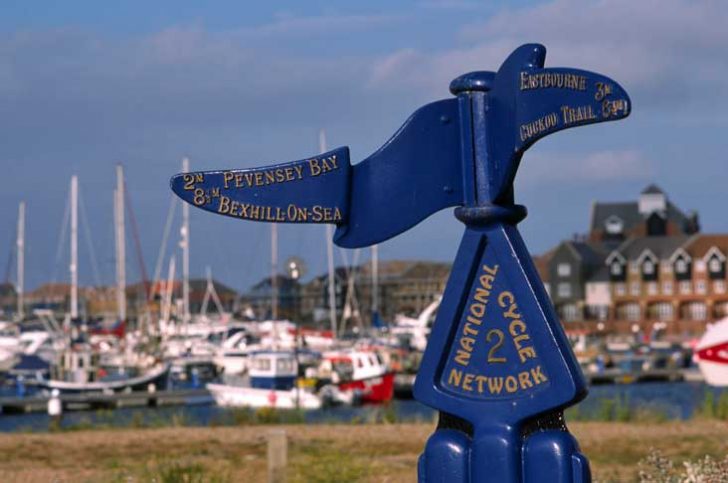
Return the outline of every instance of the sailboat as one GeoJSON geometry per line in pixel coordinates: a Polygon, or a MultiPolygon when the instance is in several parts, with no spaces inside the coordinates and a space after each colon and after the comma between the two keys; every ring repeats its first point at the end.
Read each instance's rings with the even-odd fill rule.
{"type": "MultiPolygon", "coordinates": [[[[71,179],[70,190],[70,260],[69,269],[71,282],[69,312],[64,323],[69,336],[64,350],[60,355],[58,363],[51,367],[49,379],[39,379],[37,385],[48,390],[57,390],[63,393],[109,393],[166,388],[169,364],[156,362],[152,357],[134,353],[135,364],[128,364],[123,354],[103,354],[91,342],[91,336],[84,324],[79,325],[78,292],[78,177],[74,175],[71,179]],[[122,361],[112,366],[105,365],[102,355],[120,357],[110,357],[122,361]]],[[[123,209],[123,169],[117,167],[117,187],[114,198],[116,235],[118,316],[120,320],[126,320],[126,311],[123,239],[123,209]]]]}

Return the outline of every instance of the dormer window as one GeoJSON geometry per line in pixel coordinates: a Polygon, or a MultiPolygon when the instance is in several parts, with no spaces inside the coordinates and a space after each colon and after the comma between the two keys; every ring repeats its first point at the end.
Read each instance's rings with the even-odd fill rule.
{"type": "Polygon", "coordinates": [[[659,261],[652,251],[648,249],[646,249],[635,262],[640,269],[643,281],[652,282],[657,280],[658,269],[657,271],[659,261]]]}
{"type": "Polygon", "coordinates": [[[706,263],[709,276],[711,280],[720,280],[725,278],[726,274],[726,259],[722,252],[716,247],[712,247],[703,259],[706,263]]]}
{"type": "Polygon", "coordinates": [[[679,252],[676,257],[674,257],[673,261],[675,277],[678,281],[690,280],[692,276],[691,272],[692,268],[691,258],[684,252],[679,252]]]}
{"type": "Polygon", "coordinates": [[[610,279],[613,282],[623,282],[626,278],[626,272],[627,262],[623,255],[616,251],[613,251],[607,258],[605,262],[608,268],[610,279]]]}
{"type": "Polygon", "coordinates": [[[624,223],[619,217],[612,215],[605,220],[605,230],[607,234],[612,235],[622,235],[624,228],[624,223]]]}
{"type": "Polygon", "coordinates": [[[611,274],[614,276],[621,276],[622,274],[622,265],[618,262],[613,262],[611,266],[611,274]]]}

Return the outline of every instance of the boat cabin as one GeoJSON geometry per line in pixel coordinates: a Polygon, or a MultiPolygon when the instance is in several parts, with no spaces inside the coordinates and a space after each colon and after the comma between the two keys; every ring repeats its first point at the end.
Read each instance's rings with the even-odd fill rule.
{"type": "Polygon", "coordinates": [[[294,353],[283,351],[263,351],[252,353],[249,360],[249,373],[251,386],[254,388],[265,389],[288,390],[293,389],[298,373],[298,364],[294,353]]]}

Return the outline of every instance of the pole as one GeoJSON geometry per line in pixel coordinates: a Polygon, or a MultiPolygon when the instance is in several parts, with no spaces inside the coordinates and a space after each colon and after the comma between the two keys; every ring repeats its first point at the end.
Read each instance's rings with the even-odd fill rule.
{"type": "Polygon", "coordinates": [[[19,202],[18,215],[17,238],[17,285],[16,289],[17,295],[17,316],[18,320],[23,320],[24,316],[24,255],[25,221],[25,202],[19,202]]]}
{"type": "Polygon", "coordinates": [[[123,167],[119,163],[116,168],[117,180],[117,185],[114,193],[115,199],[115,224],[116,246],[117,297],[117,303],[118,317],[120,321],[125,321],[127,316],[126,296],[125,251],[125,213],[124,192],[125,194],[123,167]]]}
{"type": "Polygon", "coordinates": [[[78,243],[77,239],[78,225],[78,178],[75,174],[71,179],[71,218],[70,263],[69,267],[70,271],[71,286],[70,301],[70,315],[72,319],[78,318],[78,243]]]}
{"type": "MultiPolygon", "coordinates": [[[[190,320],[190,307],[189,298],[190,294],[189,279],[189,255],[190,245],[189,240],[190,236],[189,217],[189,204],[183,202],[182,207],[182,216],[181,243],[183,255],[182,260],[183,284],[183,315],[182,319],[185,329],[185,334],[188,333],[188,327],[190,320]]],[[[184,158],[182,162],[182,172],[189,172],[189,158],[184,158]]]]}
{"type": "MultiPolygon", "coordinates": [[[[333,225],[327,223],[326,228],[326,243],[327,253],[328,275],[328,294],[329,314],[331,330],[334,338],[337,336],[337,325],[336,306],[335,283],[334,257],[333,240],[333,225]]],[[[322,129],[319,133],[319,149],[322,154],[327,150],[325,131],[322,129]]]]}
{"type": "Polygon", "coordinates": [[[166,324],[169,324],[172,300],[174,279],[175,275],[175,256],[171,255],[169,263],[168,272],[165,294],[165,301],[163,307],[162,320],[164,320],[166,324]]]}
{"type": "Polygon", "coordinates": [[[278,321],[278,277],[277,279],[278,271],[278,232],[276,223],[272,223],[271,226],[271,295],[271,316],[274,321],[278,321]]]}

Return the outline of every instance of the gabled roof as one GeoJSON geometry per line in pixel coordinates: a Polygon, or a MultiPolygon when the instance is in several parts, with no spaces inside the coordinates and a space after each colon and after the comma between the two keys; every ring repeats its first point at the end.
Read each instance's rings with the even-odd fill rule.
{"type": "Polygon", "coordinates": [[[686,252],[694,259],[700,259],[705,257],[712,248],[718,249],[724,256],[728,255],[728,234],[698,234],[693,237],[685,247],[686,252]]]}
{"type": "Polygon", "coordinates": [[[687,235],[676,235],[674,236],[652,236],[631,238],[623,243],[616,251],[620,253],[625,259],[631,261],[636,260],[642,255],[645,250],[649,250],[660,260],[667,260],[674,254],[676,250],[687,242],[691,237],[687,235]]]}
{"type": "MultiPolygon", "coordinates": [[[[592,207],[592,217],[590,223],[590,231],[603,229],[607,220],[611,217],[615,216],[623,221],[625,230],[629,230],[639,224],[643,223],[646,217],[639,212],[639,204],[636,200],[632,202],[595,202],[592,207]]],[[[684,213],[672,203],[668,200],[665,215],[667,220],[674,222],[682,230],[684,229],[689,220],[688,216],[684,213]]]]}

